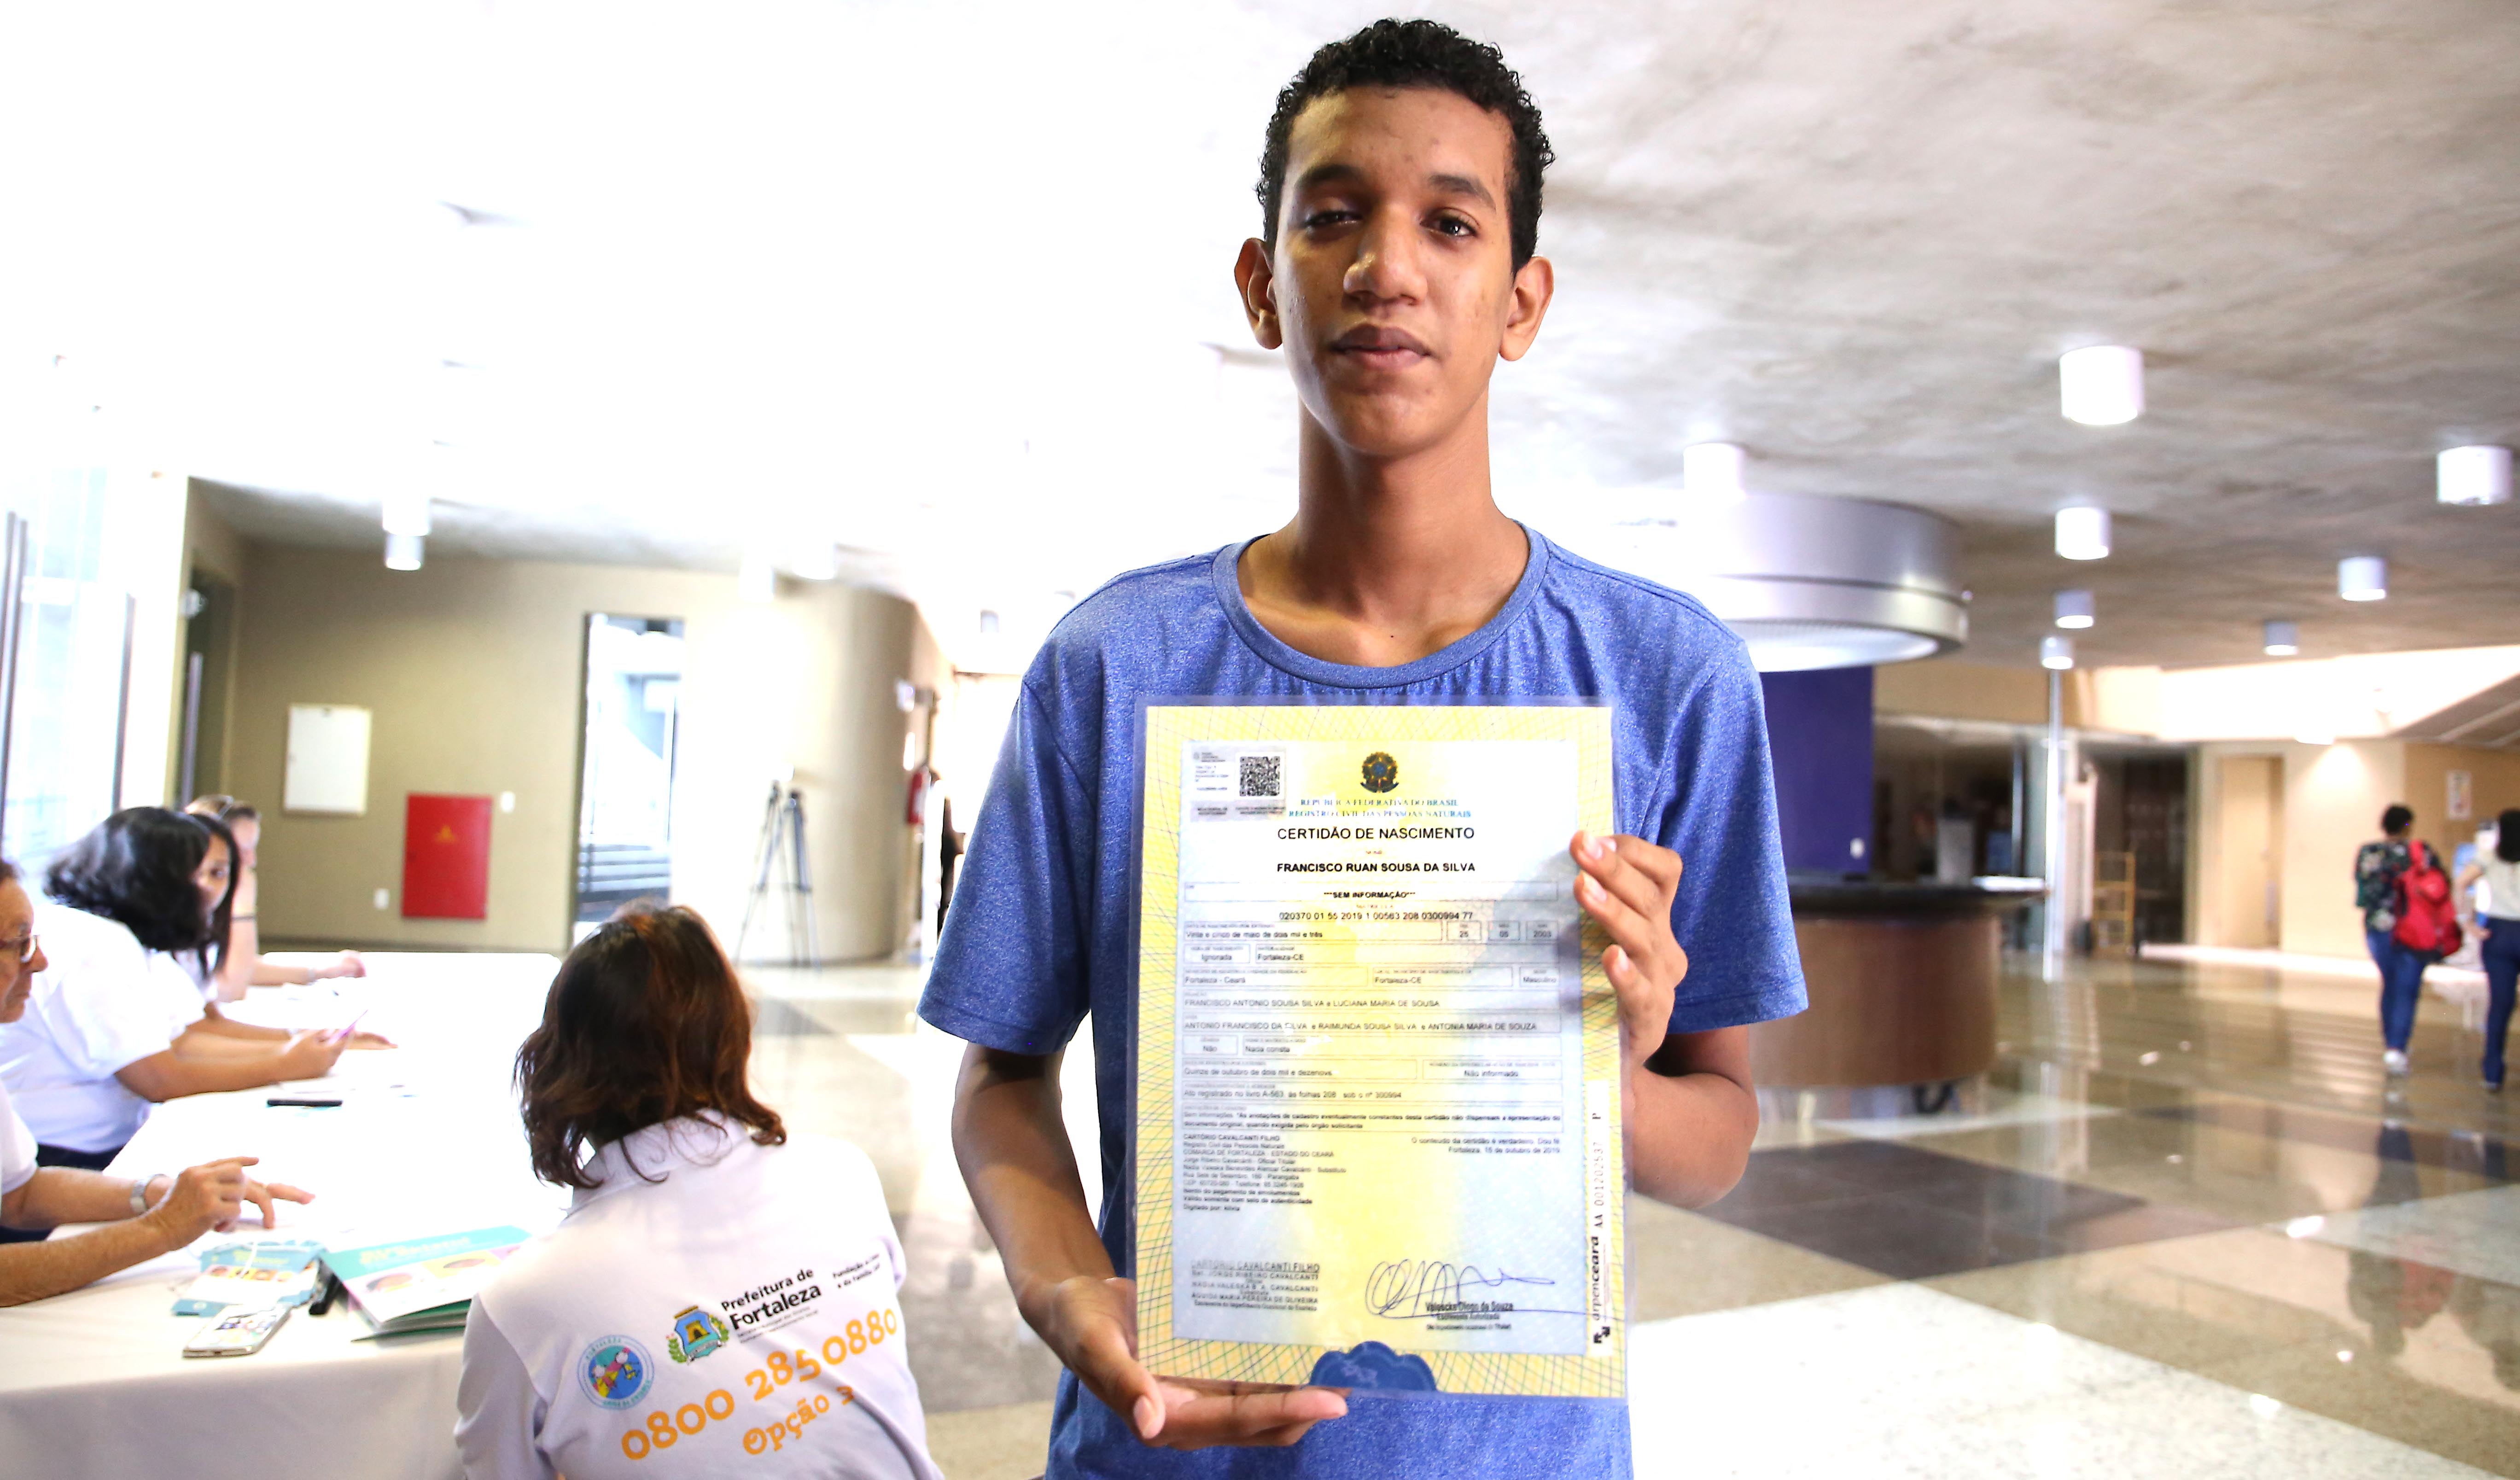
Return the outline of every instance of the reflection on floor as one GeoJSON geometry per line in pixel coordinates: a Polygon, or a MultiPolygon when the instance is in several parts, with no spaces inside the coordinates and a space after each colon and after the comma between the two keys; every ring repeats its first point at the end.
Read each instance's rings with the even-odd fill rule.
{"type": "MultiPolygon", "coordinates": [[[[2383,1076],[2369,994],[2329,978],[2216,962],[2076,963],[2057,984],[2018,963],[2006,974],[2002,1066],[1937,1114],[1854,1119],[1822,1097],[1774,1094],[1751,1171],[1731,1198],[1694,1214],[1632,1199],[1633,1390],[1674,1399],[1632,1406],[1640,1476],[2430,1476],[2520,1473],[2520,1112],[2475,1084],[2479,1040],[2454,1008],[2427,998],[2408,1080],[2383,1076]]],[[[756,1089],[800,1128],[852,1138],[875,1157],[912,1260],[904,1306],[937,1457],[951,1480],[1019,1480],[1040,1473],[1057,1364],[1019,1320],[954,1164],[945,1123],[961,1044],[915,1022],[916,969],[873,967],[815,972],[748,971],[764,1006],[756,1089]]],[[[1079,1056],[1062,1074],[1081,1163],[1096,1178],[1089,1066],[1079,1056]]]]}

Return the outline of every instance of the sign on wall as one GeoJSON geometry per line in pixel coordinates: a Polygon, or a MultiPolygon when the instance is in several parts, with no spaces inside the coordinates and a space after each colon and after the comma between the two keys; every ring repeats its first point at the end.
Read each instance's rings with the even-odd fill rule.
{"type": "Polygon", "coordinates": [[[481,919],[486,916],[492,798],[485,796],[411,794],[407,798],[402,917],[481,919]]]}
{"type": "Polygon", "coordinates": [[[368,708],[342,705],[292,704],[289,713],[283,805],[286,812],[363,816],[366,811],[371,716],[368,708]]]}
{"type": "Polygon", "coordinates": [[[2452,821],[2470,821],[2473,813],[2472,779],[2470,771],[2452,770],[2447,773],[2446,818],[2452,821]]]}

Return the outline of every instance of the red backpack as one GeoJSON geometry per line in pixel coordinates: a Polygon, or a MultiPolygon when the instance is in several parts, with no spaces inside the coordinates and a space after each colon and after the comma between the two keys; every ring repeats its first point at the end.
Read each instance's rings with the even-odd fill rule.
{"type": "Polygon", "coordinates": [[[2395,882],[2400,906],[2393,938],[2408,949],[2446,957],[2459,949],[2462,937],[2457,919],[2452,883],[2430,849],[2419,840],[2409,844],[2410,863],[2395,882]]]}

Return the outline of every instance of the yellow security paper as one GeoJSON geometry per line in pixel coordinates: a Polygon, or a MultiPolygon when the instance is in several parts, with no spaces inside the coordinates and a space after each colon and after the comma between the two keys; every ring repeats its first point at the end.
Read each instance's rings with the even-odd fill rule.
{"type": "Polygon", "coordinates": [[[1609,711],[1598,706],[1156,704],[1146,707],[1139,948],[1137,1261],[1141,1356],[1159,1374],[1259,1381],[1359,1383],[1477,1393],[1614,1397],[1624,1394],[1623,1189],[1616,1002],[1573,894],[1572,833],[1613,831],[1609,711]]]}

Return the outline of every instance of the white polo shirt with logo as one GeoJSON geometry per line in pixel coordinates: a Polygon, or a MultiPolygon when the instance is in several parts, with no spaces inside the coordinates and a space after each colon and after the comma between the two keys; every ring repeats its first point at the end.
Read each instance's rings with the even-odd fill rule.
{"type": "Polygon", "coordinates": [[[515,1256],[472,1304],[467,1329],[456,1439],[473,1480],[564,1473],[573,1480],[792,1474],[870,1480],[942,1480],[925,1452],[923,1413],[907,1362],[897,1293],[905,1268],[873,1164],[854,1145],[798,1135],[781,1147],[754,1144],[745,1129],[707,1113],[648,1128],[599,1150],[591,1169],[601,1185],[578,1193],[562,1227],[515,1256]]]}
{"type": "Polygon", "coordinates": [[[4,1085],[0,1087],[0,1194],[14,1192],[31,1179],[37,1169],[37,1144],[32,1134],[11,1104],[4,1085]]]}
{"type": "Polygon", "coordinates": [[[0,1082],[5,1082],[21,1116],[41,1144],[86,1152],[114,1151],[132,1137],[154,1106],[114,1077],[124,1066],[167,1050],[175,1037],[202,1016],[203,1001],[196,981],[173,955],[147,949],[122,923],[46,899],[36,904],[34,928],[49,964],[33,985],[24,1016],[0,1028],[0,1082]]]}

